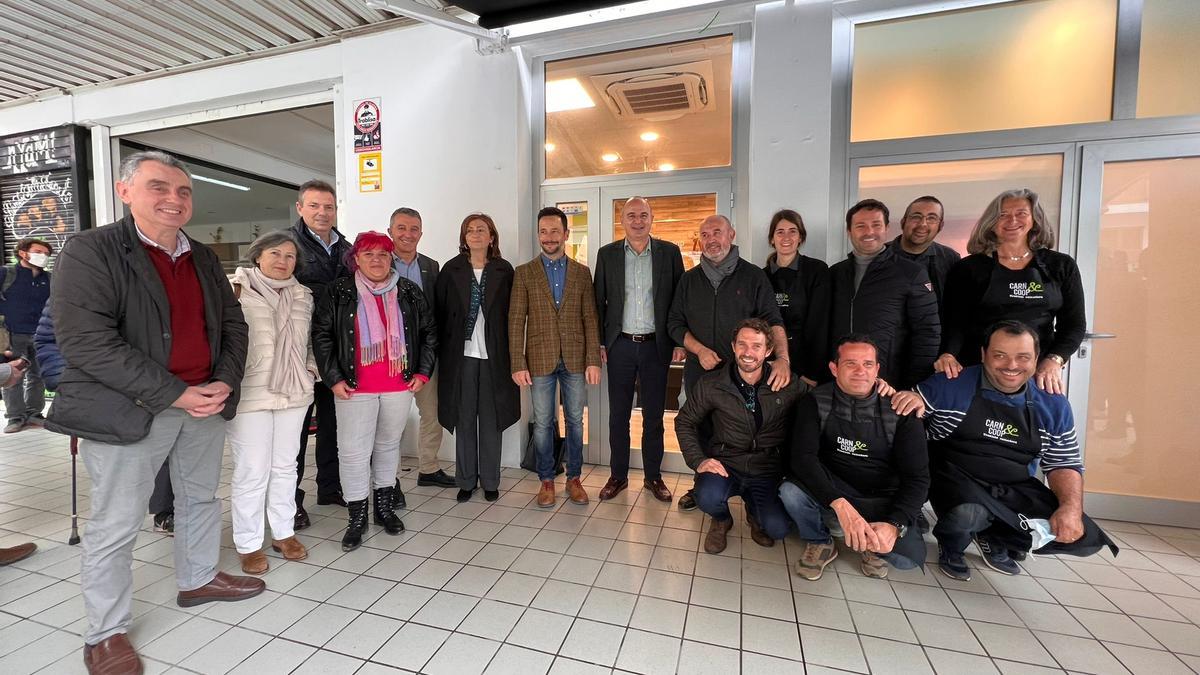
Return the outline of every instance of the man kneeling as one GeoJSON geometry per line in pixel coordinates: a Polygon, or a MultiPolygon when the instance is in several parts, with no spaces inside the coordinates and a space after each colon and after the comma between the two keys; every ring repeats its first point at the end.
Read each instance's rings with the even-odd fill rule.
{"type": "Polygon", "coordinates": [[[1082,461],[1070,406],[1065,396],[1048,394],[1030,383],[1039,359],[1038,335],[1024,323],[1008,320],[993,325],[985,334],[981,366],[965,367],[953,380],[940,373],[918,385],[916,394],[908,392],[895,395],[898,400],[920,396],[926,406],[932,480],[930,499],[938,519],[933,532],[939,543],[939,569],[950,578],[966,580],[971,576],[963,553],[973,538],[987,566],[1010,576],[1020,573],[1019,561],[1028,552],[1090,556],[1107,544],[1115,556],[1117,548],[1108,537],[1083,511],[1082,461]],[[1047,477],[1049,487],[1032,475],[1039,464],[1047,477]]]}
{"type": "Polygon", "coordinates": [[[761,546],[774,546],[774,540],[784,538],[791,526],[778,497],[778,487],[782,473],[782,448],[787,436],[789,415],[796,398],[808,388],[797,377],[777,392],[770,390],[764,370],[764,362],[774,349],[770,326],[761,319],[746,319],[739,324],[733,339],[734,364],[705,373],[699,380],[675,420],[675,429],[684,459],[696,473],[695,494],[699,508],[713,519],[704,543],[706,552],[714,554],[724,551],[733,520],[727,503],[730,496],[739,495],[743,498],[752,539],[761,546]],[[699,424],[710,414],[712,418],[713,437],[703,449],[699,441],[699,424]]]}
{"type": "Polygon", "coordinates": [[[875,392],[879,369],[876,346],[869,336],[850,334],[837,342],[835,361],[828,364],[836,380],[822,385],[797,403],[790,453],[789,480],[780,485],[780,496],[805,545],[795,572],[808,580],[819,580],[825,567],[838,556],[825,517],[835,515],[849,547],[862,554],[861,569],[866,576],[887,578],[886,562],[899,569],[911,569],[923,563],[925,547],[916,521],[929,487],[928,459],[923,425],[917,417],[894,413],[890,397],[875,392]]]}

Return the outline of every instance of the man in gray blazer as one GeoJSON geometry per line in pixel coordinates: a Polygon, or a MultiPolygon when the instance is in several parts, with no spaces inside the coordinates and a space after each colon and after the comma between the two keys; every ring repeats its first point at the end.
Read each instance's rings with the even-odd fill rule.
{"type": "Polygon", "coordinates": [[[684,271],[680,249],[674,243],[650,237],[653,218],[651,206],[646,198],[634,197],[626,201],[621,212],[621,221],[626,237],[599,248],[594,279],[594,288],[600,322],[602,360],[607,364],[610,417],[611,476],[599,494],[601,500],[611,499],[627,487],[630,445],[630,423],[636,386],[642,418],[641,448],[645,478],[644,486],[660,501],[670,502],[673,496],[660,477],[664,443],[663,421],[668,370],[671,362],[684,360],[685,352],[668,334],[667,319],[676,286],[684,271]]]}

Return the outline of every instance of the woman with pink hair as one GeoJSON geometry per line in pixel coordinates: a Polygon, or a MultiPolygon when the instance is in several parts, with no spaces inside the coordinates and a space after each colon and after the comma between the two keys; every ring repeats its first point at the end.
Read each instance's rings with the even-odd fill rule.
{"type": "Polygon", "coordinates": [[[427,383],[436,363],[436,337],[433,314],[421,288],[392,270],[393,242],[387,235],[370,231],[358,235],[348,257],[352,276],[337,279],[326,288],[312,320],[312,344],[321,378],[334,394],[338,428],[338,451],[342,491],[349,510],[349,524],[341,543],[344,551],[358,549],[367,527],[368,495],[374,498],[374,522],[395,536],[405,529],[393,508],[400,455],[399,444],[416,392],[427,383]]]}

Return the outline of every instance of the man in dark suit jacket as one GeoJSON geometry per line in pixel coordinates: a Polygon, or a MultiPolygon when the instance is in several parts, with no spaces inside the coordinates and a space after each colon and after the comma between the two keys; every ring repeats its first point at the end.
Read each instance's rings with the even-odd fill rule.
{"type": "MultiPolygon", "coordinates": [[[[390,217],[389,232],[395,247],[395,258],[393,266],[401,276],[408,279],[421,287],[434,313],[434,290],[439,268],[438,262],[416,250],[422,235],[422,218],[417,210],[407,207],[400,207],[390,217]]],[[[420,422],[418,446],[419,470],[417,482],[419,486],[456,487],[455,479],[445,473],[438,462],[438,454],[442,443],[443,431],[437,416],[437,380],[436,372],[415,396],[420,422]]]]}
{"type": "Polygon", "coordinates": [[[638,402],[641,408],[642,428],[641,448],[646,487],[661,501],[670,502],[673,496],[661,478],[664,438],[663,420],[668,372],[671,361],[682,361],[685,356],[682,346],[675,344],[667,331],[667,319],[676,286],[683,273],[682,255],[676,244],[650,237],[653,217],[651,206],[645,198],[633,197],[626,201],[620,214],[626,237],[598,249],[594,286],[600,324],[602,361],[607,364],[610,408],[610,478],[598,494],[601,500],[611,499],[627,487],[630,445],[630,421],[636,384],[640,383],[638,402]]]}

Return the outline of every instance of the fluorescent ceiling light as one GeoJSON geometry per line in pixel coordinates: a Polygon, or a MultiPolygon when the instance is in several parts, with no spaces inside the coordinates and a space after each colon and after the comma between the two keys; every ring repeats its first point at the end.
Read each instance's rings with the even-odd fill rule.
{"type": "Polygon", "coordinates": [[[603,161],[611,163],[611,162],[615,162],[620,159],[619,155],[615,153],[606,153],[601,156],[601,158],[603,161]]]}
{"type": "Polygon", "coordinates": [[[648,131],[644,132],[640,135],[641,140],[647,142],[651,142],[655,141],[659,138],[659,134],[652,131],[648,131]]]}
{"type": "Polygon", "coordinates": [[[204,182],[222,186],[242,191],[250,191],[250,187],[232,183],[196,174],[193,174],[191,178],[204,182]]]}
{"type": "Polygon", "coordinates": [[[659,165],[657,170],[667,172],[672,171],[676,168],[673,164],[664,162],[659,165]]]}
{"type": "Polygon", "coordinates": [[[595,104],[576,77],[568,79],[556,80],[546,82],[546,112],[550,113],[595,107],[595,104]]]}

